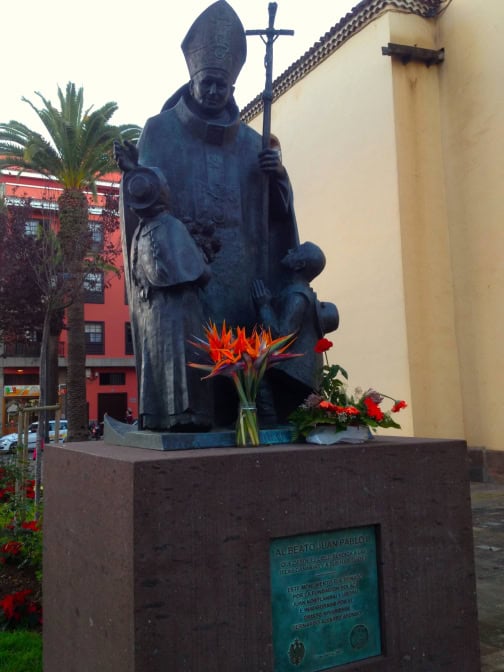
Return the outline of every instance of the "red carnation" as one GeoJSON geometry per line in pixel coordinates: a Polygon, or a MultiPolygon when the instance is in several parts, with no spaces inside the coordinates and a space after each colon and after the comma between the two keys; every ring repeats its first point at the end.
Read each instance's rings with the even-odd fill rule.
{"type": "Polygon", "coordinates": [[[380,422],[384,417],[383,413],[377,404],[369,397],[365,397],[363,401],[366,406],[368,416],[378,422],[380,422]]]}
{"type": "Polygon", "coordinates": [[[401,400],[395,402],[391,410],[391,412],[396,413],[400,411],[402,409],[407,407],[407,403],[403,400],[401,400]]]}
{"type": "Polygon", "coordinates": [[[314,348],[315,352],[318,353],[323,353],[330,349],[333,345],[333,343],[327,339],[325,338],[321,338],[316,344],[314,348]]]}

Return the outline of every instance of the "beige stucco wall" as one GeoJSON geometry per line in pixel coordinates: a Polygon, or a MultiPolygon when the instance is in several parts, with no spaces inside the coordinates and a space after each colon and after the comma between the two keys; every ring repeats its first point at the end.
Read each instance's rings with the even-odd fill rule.
{"type": "MultiPolygon", "coordinates": [[[[402,417],[405,432],[426,436],[465,437],[470,445],[503,449],[504,418],[499,412],[504,353],[501,336],[504,317],[502,308],[504,241],[500,219],[499,185],[503,176],[503,99],[497,28],[504,18],[504,4],[498,0],[475,3],[470,0],[454,0],[440,18],[428,20],[400,12],[388,12],[359,32],[274,104],[272,129],[282,140],[284,158],[294,186],[301,239],[315,240],[325,250],[329,265],[314,285],[321,299],[337,302],[341,312],[341,328],[334,336],[332,359],[348,367],[354,385],[372,385],[411,402],[409,414],[402,417]],[[404,64],[381,55],[381,47],[390,41],[446,50],[445,64],[428,68],[422,64],[404,64]]],[[[260,130],[260,117],[252,123],[260,130]]]]}
{"type": "MultiPolygon", "coordinates": [[[[426,436],[466,438],[469,445],[504,451],[504,416],[500,394],[504,368],[504,241],[501,188],[504,178],[504,94],[500,28],[504,23],[503,0],[454,0],[438,18],[426,20],[408,13],[388,11],[359,32],[273,104],[272,129],[282,140],[284,160],[293,182],[301,240],[313,240],[325,250],[328,262],[325,272],[313,283],[320,299],[335,301],[341,310],[341,328],[333,335],[332,360],[349,368],[352,384],[373,387],[410,401],[410,409],[402,416],[403,432],[426,436]],[[446,50],[445,62],[438,66],[402,62],[381,55],[381,47],[392,42],[446,50]]],[[[260,131],[260,117],[251,122],[260,131]]]]}
{"type": "MultiPolygon", "coordinates": [[[[409,366],[415,431],[417,435],[443,437],[465,437],[453,290],[453,281],[444,179],[439,84],[441,66],[427,67],[424,63],[412,62],[405,65],[398,59],[391,59],[398,177],[405,304],[409,351],[409,366]]],[[[388,13],[391,42],[433,49],[439,49],[436,22],[401,13],[388,13]]]]}
{"type": "Polygon", "coordinates": [[[504,179],[504,63],[502,53],[502,27],[504,23],[504,2],[500,0],[454,0],[439,22],[439,40],[446,49],[446,62],[440,70],[440,82],[445,179],[455,296],[455,306],[466,434],[469,445],[504,450],[504,410],[501,393],[504,375],[504,217],[502,190],[504,179]]]}

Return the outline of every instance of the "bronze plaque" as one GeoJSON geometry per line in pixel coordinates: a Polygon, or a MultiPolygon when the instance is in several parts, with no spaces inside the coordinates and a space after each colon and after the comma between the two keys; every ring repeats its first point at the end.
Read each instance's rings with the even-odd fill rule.
{"type": "Polygon", "coordinates": [[[270,547],[274,665],[274,672],[285,672],[289,671],[316,672],[355,661],[379,655],[381,650],[379,591],[375,526],[369,526],[272,540],[270,547]]]}

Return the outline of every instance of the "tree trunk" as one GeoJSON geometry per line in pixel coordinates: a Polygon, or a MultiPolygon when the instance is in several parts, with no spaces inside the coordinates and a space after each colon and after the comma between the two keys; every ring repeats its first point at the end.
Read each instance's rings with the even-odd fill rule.
{"type": "Polygon", "coordinates": [[[86,396],[86,381],[85,374],[86,356],[83,295],[84,261],[90,247],[90,236],[88,226],[88,204],[85,194],[77,190],[66,190],[62,194],[59,200],[60,230],[59,234],[65,260],[71,276],[71,304],[67,311],[68,344],[67,363],[67,410],[68,430],[67,441],[80,441],[88,438],[88,424],[86,396]]]}
{"type": "Polygon", "coordinates": [[[39,369],[39,380],[40,390],[39,405],[43,410],[39,411],[39,417],[35,455],[35,516],[37,520],[40,513],[40,505],[42,498],[42,448],[48,439],[48,419],[54,416],[54,411],[45,410],[45,406],[55,406],[58,402],[58,354],[59,338],[61,331],[61,318],[55,320],[54,312],[48,305],[44,318],[39,369]]]}
{"type": "Polygon", "coordinates": [[[67,441],[79,441],[87,439],[89,434],[86,394],[86,379],[85,375],[86,361],[86,350],[84,320],[84,305],[81,291],[80,296],[76,296],[72,304],[67,311],[68,342],[67,387],[67,409],[68,431],[67,441]]]}
{"type": "MultiPolygon", "coordinates": [[[[48,369],[47,374],[48,378],[47,395],[47,405],[55,405],[59,403],[59,342],[63,326],[63,315],[61,310],[56,310],[51,313],[50,331],[48,361],[48,369]]],[[[50,414],[51,420],[55,414],[50,414]]]]}
{"type": "Polygon", "coordinates": [[[39,415],[35,453],[35,503],[36,517],[37,519],[41,500],[41,479],[42,450],[46,437],[47,412],[44,407],[48,406],[50,378],[50,357],[51,351],[50,344],[51,336],[50,332],[51,312],[49,307],[47,307],[43,326],[39,370],[39,380],[40,386],[39,405],[43,410],[39,411],[39,415]]]}

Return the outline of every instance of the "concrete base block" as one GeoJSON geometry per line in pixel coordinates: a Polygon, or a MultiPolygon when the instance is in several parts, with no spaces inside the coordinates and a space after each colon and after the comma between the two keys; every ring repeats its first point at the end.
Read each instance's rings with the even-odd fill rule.
{"type": "Polygon", "coordinates": [[[463,441],[381,438],[359,445],[318,446],[300,445],[163,452],[92,442],[45,448],[44,588],[44,672],[274,672],[269,553],[271,539],[372,525],[378,526],[382,655],[330,669],[351,672],[480,672],[470,499],[466,446],[463,441]]]}
{"type": "Polygon", "coordinates": [[[500,484],[504,484],[504,451],[489,450],[482,448],[473,448],[468,449],[470,476],[470,480],[474,482],[479,482],[500,484]]]}

